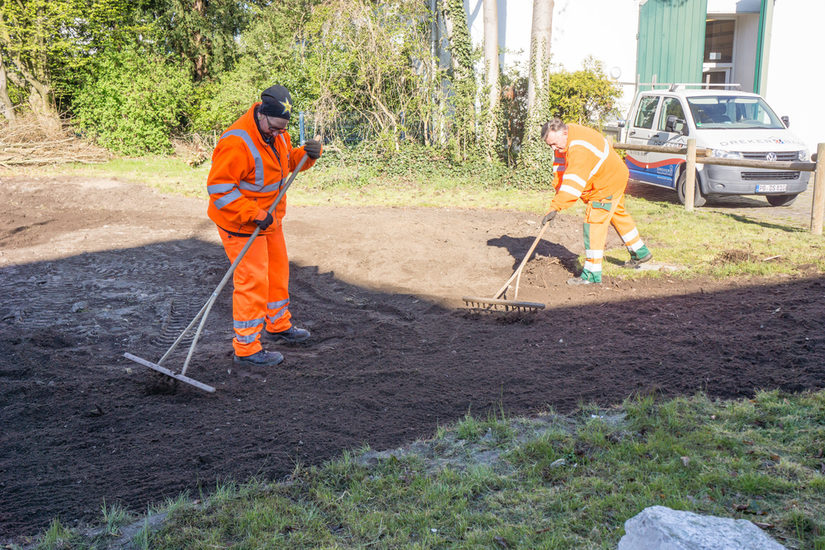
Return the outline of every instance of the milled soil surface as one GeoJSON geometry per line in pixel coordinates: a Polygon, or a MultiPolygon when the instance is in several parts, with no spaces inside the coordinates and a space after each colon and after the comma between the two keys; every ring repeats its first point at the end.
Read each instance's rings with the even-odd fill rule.
{"type": "MultiPolygon", "coordinates": [[[[793,391],[825,388],[825,277],[743,281],[680,280],[672,276],[634,281],[621,278],[628,272],[608,263],[604,285],[573,288],[564,282],[575,273],[582,248],[580,218],[562,214],[540,244],[521,281],[519,299],[547,303],[547,309],[531,317],[473,316],[460,308],[462,295],[491,296],[508,278],[537,234],[536,217],[516,212],[410,208],[290,207],[285,225],[292,264],[291,306],[296,323],[313,331],[312,345],[282,349],[287,361],[273,369],[236,368],[231,361],[231,287],[224,291],[211,313],[187,375],[218,388],[213,395],[184,384],[171,388],[167,378],[122,357],[125,351],[156,362],[211,295],[229,265],[206,213],[206,200],[164,196],[138,185],[112,180],[1,177],[5,208],[0,228],[0,543],[37,534],[56,516],[67,526],[101,521],[101,506],[119,504],[137,513],[182,491],[209,493],[220,481],[284,477],[298,464],[317,464],[361,445],[386,450],[425,436],[470,412],[478,416],[503,406],[508,415],[526,415],[549,407],[564,413],[583,403],[614,405],[632,394],[655,392],[669,397],[703,391],[718,399],[750,396],[760,388],[793,391]]],[[[181,367],[187,346],[165,363],[175,371],[181,367]]],[[[620,247],[617,235],[611,234],[609,247],[620,247]]]]}

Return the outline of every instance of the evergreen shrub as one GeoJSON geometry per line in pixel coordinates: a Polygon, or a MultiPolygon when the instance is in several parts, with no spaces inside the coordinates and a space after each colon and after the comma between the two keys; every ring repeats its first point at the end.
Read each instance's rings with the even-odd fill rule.
{"type": "Polygon", "coordinates": [[[76,126],[103,147],[122,155],[164,154],[172,151],[171,136],[182,129],[193,96],[193,86],[188,68],[180,63],[176,63],[155,55],[128,48],[121,50],[109,50],[99,56],[95,67],[80,89],[74,103],[76,126]]]}

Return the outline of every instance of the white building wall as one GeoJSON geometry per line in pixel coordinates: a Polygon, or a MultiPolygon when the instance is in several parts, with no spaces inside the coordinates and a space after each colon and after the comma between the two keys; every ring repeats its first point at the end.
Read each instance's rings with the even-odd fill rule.
{"type": "Polygon", "coordinates": [[[769,52],[767,84],[762,94],[779,115],[789,115],[791,131],[807,144],[811,152],[815,152],[817,143],[825,142],[825,110],[821,109],[822,99],[825,94],[825,78],[817,61],[825,50],[825,34],[822,27],[825,20],[825,2],[805,0],[775,0],[769,52]]]}
{"type": "Polygon", "coordinates": [[[730,81],[740,84],[740,89],[744,91],[753,92],[754,88],[754,79],[756,60],[756,46],[758,39],[759,17],[758,13],[740,15],[736,16],[734,56],[734,70],[730,81]]]}

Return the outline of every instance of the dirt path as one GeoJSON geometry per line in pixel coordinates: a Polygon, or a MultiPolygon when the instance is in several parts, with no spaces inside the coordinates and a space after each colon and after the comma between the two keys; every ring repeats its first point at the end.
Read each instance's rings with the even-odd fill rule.
{"type": "Polygon", "coordinates": [[[110,180],[1,179],[7,211],[0,224],[0,543],[38,532],[57,516],[68,525],[99,520],[102,501],[137,510],[183,491],[211,490],[219,480],[285,476],[299,462],[313,465],[363,443],[384,450],[433,433],[437,426],[502,405],[510,415],[528,414],[549,405],[564,413],[582,402],[615,403],[634,393],[691,394],[701,389],[716,397],[746,396],[761,388],[825,388],[825,280],[817,278],[742,284],[664,279],[647,283],[618,280],[614,266],[607,266],[607,283],[598,288],[570,288],[565,283],[581,250],[579,218],[561,216],[524,276],[521,298],[548,303],[548,309],[527,323],[469,317],[456,310],[462,294],[490,295],[505,281],[538,231],[534,218],[515,212],[374,208],[290,208],[286,228],[292,262],[292,309],[297,322],[313,330],[313,346],[285,350],[286,363],[272,370],[237,369],[232,366],[230,292],[224,292],[211,315],[189,374],[219,389],[211,395],[184,386],[171,394],[152,372],[121,357],[125,350],[155,361],[205,302],[228,266],[212,223],[205,219],[205,201],[162,196],[144,188],[110,180]]]}

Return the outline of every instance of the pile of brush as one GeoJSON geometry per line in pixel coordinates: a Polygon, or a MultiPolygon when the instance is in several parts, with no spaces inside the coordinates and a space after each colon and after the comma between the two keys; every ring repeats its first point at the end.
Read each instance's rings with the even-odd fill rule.
{"type": "Polygon", "coordinates": [[[31,114],[17,116],[12,122],[6,121],[0,122],[0,167],[56,164],[73,162],[86,163],[103,163],[111,157],[107,151],[82,138],[62,119],[50,117],[38,117],[31,114]]]}

